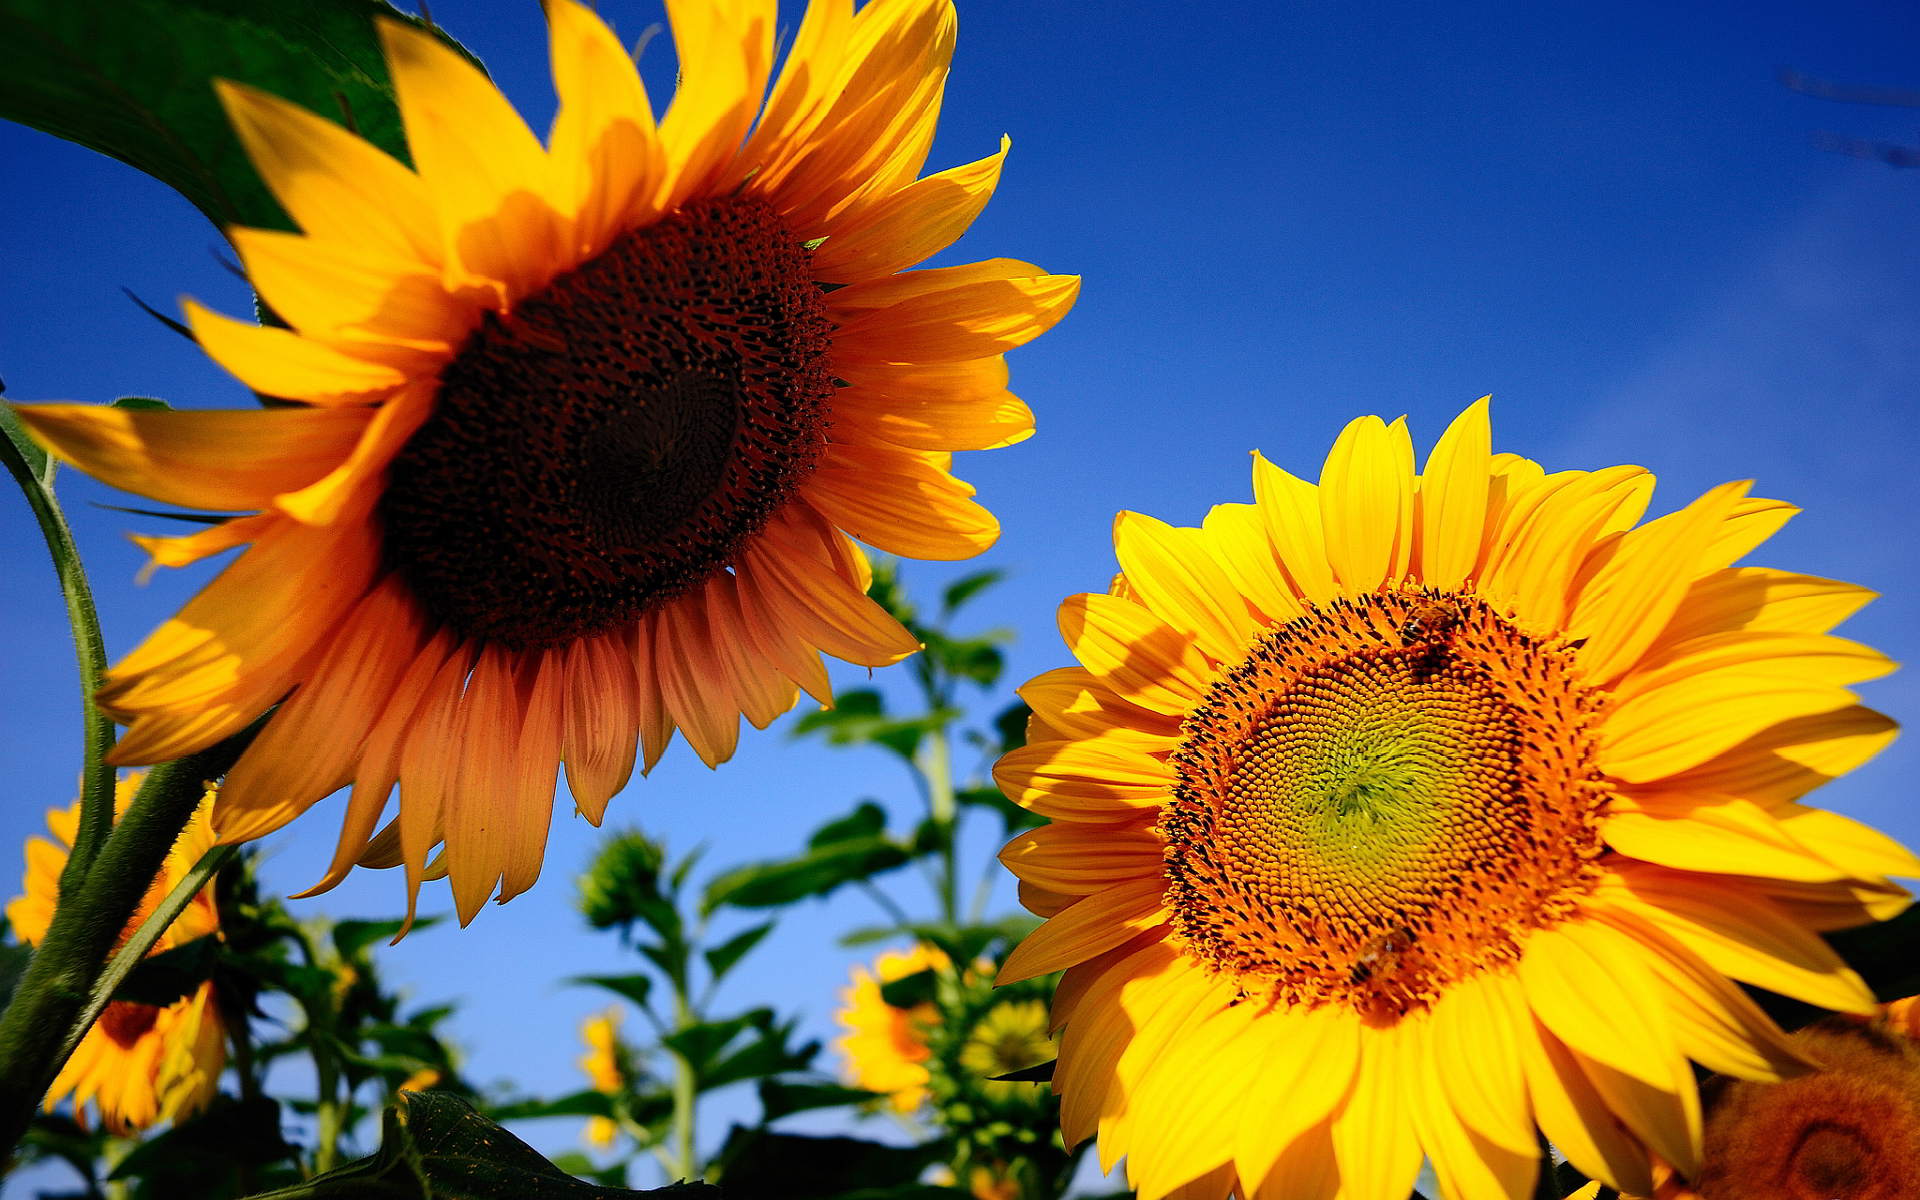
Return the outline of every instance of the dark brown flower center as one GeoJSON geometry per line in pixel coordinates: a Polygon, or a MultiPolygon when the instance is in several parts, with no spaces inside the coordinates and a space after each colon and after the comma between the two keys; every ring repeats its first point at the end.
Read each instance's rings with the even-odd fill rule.
{"type": "Polygon", "coordinates": [[[523,301],[505,321],[489,316],[443,372],[432,415],[395,457],[379,508],[387,564],[407,582],[433,621],[467,637],[519,649],[557,646],[615,628],[725,568],[818,461],[831,391],[829,320],[805,250],[764,201],[727,198],[700,202],[617,240],[607,251],[523,301]]]}
{"type": "Polygon", "coordinates": [[[153,1005],[124,1001],[110,1002],[102,1012],[97,1023],[109,1038],[123,1048],[132,1048],[156,1023],[161,1009],[153,1005]]]}
{"type": "Polygon", "coordinates": [[[1592,758],[1598,700],[1574,680],[1569,649],[1529,638],[1473,597],[1411,592],[1338,601],[1264,636],[1186,718],[1181,744],[1170,760],[1179,774],[1174,800],[1163,816],[1174,930],[1193,953],[1240,981],[1249,994],[1293,1004],[1344,1003],[1366,1015],[1383,1019],[1431,1002],[1451,982],[1518,956],[1517,936],[1567,915],[1574,896],[1592,887],[1603,787],[1592,758]]]}

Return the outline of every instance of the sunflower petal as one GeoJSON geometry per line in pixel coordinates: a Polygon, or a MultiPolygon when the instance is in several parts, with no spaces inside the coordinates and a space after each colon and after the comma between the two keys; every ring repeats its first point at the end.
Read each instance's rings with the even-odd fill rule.
{"type": "Polygon", "coordinates": [[[1110,949],[1164,920],[1164,880],[1156,877],[1125,882],[1095,894],[1044,923],[1021,942],[1008,957],[995,979],[998,984],[1007,984],[1057,971],[1110,949]]]}
{"type": "Polygon", "coordinates": [[[816,471],[801,489],[807,501],[831,521],[862,541],[884,551],[918,559],[948,561],[972,558],[990,547],[999,537],[999,523],[988,510],[971,500],[974,489],[945,471],[935,460],[941,456],[896,449],[830,443],[816,471]]]}
{"type": "Polygon", "coordinates": [[[1422,499],[1420,580],[1428,587],[1455,589],[1471,574],[1476,564],[1486,522],[1491,457],[1490,396],[1474,403],[1450,424],[1426,461],[1420,485],[1422,499]]]}
{"type": "Polygon", "coordinates": [[[1130,702],[1154,712],[1179,717],[1203,694],[1209,684],[1210,667],[1188,638],[1138,604],[1114,597],[1090,593],[1067,598],[1058,610],[1059,627],[1070,651],[1102,684],[1130,702]]]}
{"type": "Polygon", "coordinates": [[[189,300],[184,303],[189,326],[207,354],[251,389],[265,395],[326,405],[371,401],[384,396],[408,381],[405,374],[393,366],[348,354],[285,329],[262,326],[221,316],[189,300]]]}
{"type": "Polygon", "coordinates": [[[1324,604],[1339,595],[1326,547],[1318,488],[1272,465],[1256,451],[1254,457],[1253,484],[1257,503],[1271,539],[1296,594],[1316,604],[1324,604]]]}
{"type": "Polygon", "coordinates": [[[829,230],[828,240],[813,255],[813,277],[827,282],[852,283],[888,275],[912,266],[947,247],[959,237],[984,208],[996,188],[1011,140],[1003,135],[999,152],[970,164],[926,177],[860,211],[857,219],[838,224],[829,230]]]}
{"type": "Polygon", "coordinates": [[[1346,595],[1364,594],[1404,575],[1413,539],[1412,512],[1413,480],[1411,449],[1403,420],[1390,429],[1376,416],[1356,418],[1342,431],[1325,463],[1318,488],[1327,557],[1346,595]]]}

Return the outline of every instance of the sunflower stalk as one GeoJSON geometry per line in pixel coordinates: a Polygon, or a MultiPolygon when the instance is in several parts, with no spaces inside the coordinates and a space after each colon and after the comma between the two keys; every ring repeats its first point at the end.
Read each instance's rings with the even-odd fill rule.
{"type": "Polygon", "coordinates": [[[0,405],[0,454],[31,507],[50,553],[63,595],[74,640],[82,694],[83,752],[80,818],[72,850],[59,884],[62,899],[81,890],[93,861],[113,826],[114,772],[106,758],[116,738],[113,722],[93,701],[106,672],[106,650],[81,556],[52,487],[57,462],[33,441],[11,407],[0,405]]]}
{"type": "Polygon", "coordinates": [[[152,768],[126,812],[99,850],[82,888],[70,893],[64,887],[51,923],[0,1022],[0,1156],[16,1145],[25,1133],[37,1106],[70,1054],[86,1026],[80,1023],[127,925],[204,796],[208,781],[223,775],[241,755],[265,719],[205,751],[152,768]]]}

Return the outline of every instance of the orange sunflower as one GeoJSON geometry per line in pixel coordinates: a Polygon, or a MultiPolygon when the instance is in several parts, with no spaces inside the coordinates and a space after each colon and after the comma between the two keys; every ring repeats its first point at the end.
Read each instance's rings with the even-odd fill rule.
{"type": "Polygon", "coordinates": [[[682,82],[659,124],[633,63],[610,29],[575,0],[548,0],[558,115],[544,147],[479,69],[425,30],[383,19],[380,29],[414,166],[410,170],[333,122],[249,87],[221,82],[218,92],[255,167],[304,234],[229,230],[260,298],[290,329],[239,322],[188,303],[190,325],[207,353],[256,392],[290,402],[260,411],[165,412],[44,404],[20,412],[53,453],[112,484],[172,504],[252,513],[192,537],[142,540],[159,564],[180,565],[246,543],[252,548],[111,672],[98,701],[129,726],[114,761],[156,763],[211,745],[278,703],[277,716],[231,772],[214,817],[224,843],[266,835],[343,785],[354,789],[325,890],[356,865],[405,866],[411,903],[423,878],[448,873],[461,920],[532,885],[542,861],[559,763],[580,812],[596,824],[642,752],[650,768],[677,729],[710,765],[732,755],[741,714],[762,728],[806,693],[831,700],[820,652],[874,667],[914,652],[916,641],[864,594],[870,572],[855,539],[910,558],[966,559],[994,542],[998,523],[949,472],[952,451],[1006,446],[1031,434],[1031,412],[1008,391],[1003,352],[1041,334],[1071,307],[1079,282],[1012,259],[901,273],[958,238],[994,191],[1005,152],[921,179],[955,39],[949,0],[814,0],[769,94],[777,18],[774,0],[670,0],[682,82]],[[398,817],[375,834],[397,782],[398,817]]]}
{"type": "Polygon", "coordinates": [[[852,1085],[888,1095],[887,1104],[898,1114],[916,1113],[927,1101],[930,1075],[925,1063],[931,1055],[924,1031],[940,1018],[933,1004],[925,1002],[908,1011],[888,1005],[881,992],[884,985],[930,970],[946,968],[949,958],[938,948],[922,943],[907,951],[884,951],[875,959],[872,972],[856,965],[850,986],[841,992],[843,1004],[836,1017],[848,1032],[837,1043],[845,1059],[845,1076],[852,1085]]]}
{"type": "Polygon", "coordinates": [[[1124,1155],[1141,1199],[1404,1200],[1425,1156],[1452,1200],[1528,1197],[1537,1172],[1536,1126],[1586,1175],[1646,1196],[1654,1154],[1690,1178],[1701,1165],[1701,1110],[1689,1061],[1744,1079],[1775,1079],[1804,1070],[1806,1059],[1733,980],[1839,1010],[1871,1011],[1873,997],[1817,933],[1890,916],[1908,899],[1886,876],[1920,874],[1920,860],[1883,836],[1798,797],[1871,757],[1895,731],[1845,687],[1891,669],[1881,654],[1826,632],[1872,596],[1859,586],[1735,563],[1796,511],[1729,483],[1669,516],[1641,524],[1654,481],[1641,467],[1555,472],[1492,448],[1485,401],[1456,419],[1418,474],[1405,422],[1357,419],[1338,438],[1316,487],[1255,458],[1255,503],[1216,506],[1197,530],[1123,512],[1114,531],[1121,572],[1109,594],[1069,598],[1060,625],[1080,664],[1029,682],[1031,744],[1002,758],[995,775],[1010,797],[1053,821],[1014,840],[1002,854],[1043,925],[1009,956],[1003,981],[1065,969],[1052,1014],[1065,1033],[1054,1080],[1069,1145],[1097,1133],[1104,1166],[1124,1155]]]}
{"type": "MultiPolygon", "coordinates": [[[[85,1121],[85,1106],[91,1101],[110,1130],[123,1136],[163,1120],[177,1120],[204,1108],[216,1093],[225,1062],[225,1030],[209,982],[167,1007],[123,1001],[111,1002],[65,1064],[44,1099],[47,1111],[71,1095],[76,1120],[85,1121]]],[[[58,878],[67,863],[81,814],[78,802],[67,808],[49,810],[47,822],[58,843],[36,838],[27,840],[23,893],[6,905],[8,924],[23,941],[37,946],[50,926],[58,894],[58,878]]],[[[215,842],[210,821],[213,793],[208,793],[126,927],[127,936],[136,930],[215,842]]],[[[191,899],[148,953],[157,954],[219,932],[218,916],[211,882],[191,899]]],[[[117,782],[116,817],[130,804],[141,779],[136,775],[117,782]]]]}

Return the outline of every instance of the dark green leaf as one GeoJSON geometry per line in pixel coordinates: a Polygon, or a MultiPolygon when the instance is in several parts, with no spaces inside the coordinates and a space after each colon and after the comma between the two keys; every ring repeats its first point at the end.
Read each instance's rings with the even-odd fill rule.
{"type": "Polygon", "coordinates": [[[612,1200],[639,1195],[670,1196],[686,1200],[720,1200],[720,1190],[707,1185],[683,1183],[649,1193],[586,1183],[559,1169],[506,1130],[482,1116],[467,1102],[445,1091],[406,1095],[383,1114],[382,1146],[377,1154],[305,1182],[299,1196],[337,1200],[612,1200]]]}
{"type": "Polygon", "coordinates": [[[527,1100],[491,1106],[485,1108],[485,1116],[494,1121],[500,1121],[568,1116],[594,1116],[611,1118],[613,1114],[612,1096],[595,1090],[585,1090],[552,1100],[527,1100]]]}
{"type": "Polygon", "coordinates": [[[880,835],[838,842],[791,861],[748,865],[722,874],[708,883],[704,906],[709,913],[725,903],[744,908],[778,907],[812,896],[827,896],[846,883],[867,879],[908,863],[909,853],[880,835]]]}
{"type": "Polygon", "coordinates": [[[111,407],[141,411],[170,411],[170,405],[163,400],[148,397],[134,396],[124,396],[113,401],[111,407]]]}
{"type": "Polygon", "coordinates": [[[719,947],[703,952],[712,975],[716,981],[724,976],[771,931],[775,923],[768,921],[737,934],[719,947]]]}
{"type": "Polygon", "coordinates": [[[1022,700],[1011,705],[995,717],[994,723],[1001,740],[1001,754],[1006,753],[1024,746],[1027,740],[1027,725],[1033,710],[1022,700]]]}
{"type": "Polygon", "coordinates": [[[185,1194],[195,1182],[211,1188],[246,1166],[258,1166],[291,1158],[298,1150],[282,1138],[280,1105],[270,1098],[256,1097],[243,1101],[219,1094],[204,1111],[137,1147],[113,1169],[110,1179],[143,1178],[151,1190],[185,1194]],[[164,1177],[174,1186],[155,1188],[155,1182],[164,1177]]]}
{"type": "Polygon", "coordinates": [[[943,854],[952,844],[953,828],[951,822],[928,816],[917,826],[911,844],[911,851],[916,855],[943,854]]]}
{"type": "Polygon", "coordinates": [[[1043,1063],[1002,1075],[990,1077],[993,1081],[1022,1082],[1046,1082],[1052,1080],[1057,1060],[1049,1060],[1043,1063]]]}
{"type": "Polygon", "coordinates": [[[948,585],[943,594],[943,615],[949,617],[976,595],[1004,579],[1006,574],[1005,569],[991,568],[968,575],[948,585]]]}
{"type": "Polygon", "coordinates": [[[856,719],[880,717],[884,715],[884,699],[878,690],[867,688],[845,690],[834,697],[834,707],[806,713],[795,721],[792,732],[793,736],[801,736],[819,729],[829,729],[856,719]]]}
{"type": "Polygon", "coordinates": [[[922,1170],[941,1158],[946,1148],[937,1142],[915,1147],[895,1147],[850,1137],[810,1137],[733,1126],[717,1164],[725,1195],[764,1200],[827,1200],[861,1188],[885,1188],[913,1184],[922,1170]]]}
{"type": "Polygon", "coordinates": [[[765,1030],[771,1026],[773,1014],[770,1009],[760,1008],[724,1021],[703,1022],[664,1036],[660,1043],[685,1059],[697,1077],[708,1072],[719,1054],[747,1028],[756,1027],[765,1030]]]}
{"type": "Polygon", "coordinates": [[[916,634],[922,632],[915,626],[916,608],[907,600],[904,588],[899,580],[897,563],[885,559],[872,562],[872,579],[866,594],[903,625],[916,634]]]}
{"type": "MultiPolygon", "coordinates": [[[[379,921],[353,920],[342,921],[333,926],[332,937],[335,948],[343,958],[352,959],[363,950],[377,942],[390,940],[406,926],[406,922],[398,918],[379,921]]],[[[415,933],[439,923],[443,919],[438,916],[427,916],[414,919],[411,929],[415,933]]]]}
{"type": "Polygon", "coordinates": [[[864,1103],[883,1098],[885,1094],[836,1084],[811,1084],[793,1083],[766,1077],[759,1083],[759,1093],[763,1109],[763,1125],[796,1112],[864,1103]]]}
{"type": "Polygon", "coordinates": [[[1859,974],[1882,1002],[1920,993],[1920,905],[1912,905],[1892,919],[1826,934],[1826,939],[1847,963],[1859,974]]]}
{"type": "Polygon", "coordinates": [[[831,821],[817,829],[808,841],[809,849],[822,849],[841,843],[872,837],[884,832],[887,820],[885,811],[873,801],[864,801],[848,816],[831,821]]]}
{"type": "Polygon", "coordinates": [[[881,997],[889,1006],[899,1009],[911,1009],[934,1001],[938,983],[937,973],[930,968],[883,984],[881,988],[881,997]]]}
{"type": "Polygon", "coordinates": [[[663,907],[670,913],[659,886],[659,876],[665,861],[665,847],[635,828],[608,835],[586,873],[578,881],[580,910],[595,929],[620,928],[624,934],[636,920],[656,926],[667,917],[659,910],[663,907]]]}
{"type": "Polygon", "coordinates": [[[218,525],[248,514],[242,513],[220,513],[172,512],[105,504],[97,502],[89,502],[93,506],[104,510],[205,525],[218,525]]]}
{"type": "Polygon", "coordinates": [[[910,928],[890,925],[860,927],[842,936],[839,940],[839,944],[844,947],[854,947],[866,945],[900,936],[904,933],[911,933],[910,928]]]}
{"type": "Polygon", "coordinates": [[[174,949],[151,955],[134,967],[113,994],[114,1000],[166,1007],[195,992],[212,976],[219,954],[219,938],[201,937],[174,949]]]}
{"type": "Polygon", "coordinates": [[[821,1047],[817,1041],[811,1041],[796,1049],[790,1049],[786,1043],[793,1026],[787,1025],[763,1032],[760,1038],[721,1060],[702,1076],[698,1083],[698,1090],[703,1092],[745,1080],[807,1070],[821,1047]]]}
{"type": "Polygon", "coordinates": [[[576,1151],[569,1151],[557,1156],[553,1161],[555,1166],[571,1175],[587,1179],[607,1187],[624,1188],[627,1184],[627,1164],[623,1161],[617,1161],[604,1168],[596,1167],[588,1157],[576,1151]]]}
{"type": "Polygon", "coordinates": [[[567,983],[577,985],[585,984],[605,988],[628,999],[643,1009],[647,1007],[653,978],[643,973],[619,976],[579,976],[568,979],[567,983]]]}
{"type": "Polygon", "coordinates": [[[409,161],[390,82],[373,24],[377,15],[425,28],[422,22],[374,0],[121,0],[109,5],[74,4],[61,0],[9,0],[0,10],[0,116],[52,133],[128,163],[175,188],[221,228],[234,224],[291,230],[291,224],[253,171],[216,100],[211,81],[215,76],[253,84],[346,125],[403,162],[409,161]]]}

